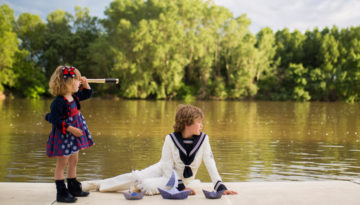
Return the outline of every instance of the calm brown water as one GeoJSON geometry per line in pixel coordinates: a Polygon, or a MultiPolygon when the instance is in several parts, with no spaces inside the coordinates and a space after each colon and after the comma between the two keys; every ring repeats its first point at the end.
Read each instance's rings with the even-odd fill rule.
{"type": "MultiPolygon", "coordinates": [[[[209,136],[218,169],[224,181],[256,181],[313,180],[351,180],[360,178],[360,122],[359,118],[360,104],[330,103],[260,102],[205,101],[191,103],[202,108],[205,113],[204,130],[209,136]]],[[[96,145],[80,153],[77,177],[81,180],[89,180],[110,177],[136,169],[142,169],[160,160],[162,146],[165,135],[171,132],[176,106],[182,102],[152,101],[131,101],[99,99],[91,99],[82,103],[82,112],[92,133],[96,145]]],[[[19,181],[32,182],[52,182],[55,163],[55,159],[46,157],[46,143],[51,127],[43,118],[48,109],[52,100],[15,100],[0,101],[0,181],[15,182],[19,181]]],[[[196,176],[203,181],[211,181],[203,165],[196,176]]]]}

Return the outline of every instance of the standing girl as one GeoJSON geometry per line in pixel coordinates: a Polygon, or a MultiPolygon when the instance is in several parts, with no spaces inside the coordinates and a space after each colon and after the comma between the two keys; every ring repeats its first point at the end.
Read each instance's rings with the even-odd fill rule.
{"type": "Polygon", "coordinates": [[[82,77],[78,69],[72,67],[60,66],[56,68],[49,81],[50,93],[54,96],[56,96],[51,105],[51,112],[46,115],[46,120],[52,123],[52,129],[47,142],[47,157],[57,157],[55,172],[54,176],[56,185],[57,192],[56,201],[70,203],[77,201],[77,197],[84,197],[89,195],[89,192],[85,192],[82,190],[81,183],[76,180],[76,168],[78,161],[79,150],[88,148],[94,144],[84,118],[80,112],[80,101],[87,99],[91,97],[92,91],[87,81],[86,77],[82,77]],[[67,182],[68,188],[66,187],[64,179],[64,169],[67,164],[67,182]],[[80,84],[82,85],[82,89],[79,91],[80,84]]]}

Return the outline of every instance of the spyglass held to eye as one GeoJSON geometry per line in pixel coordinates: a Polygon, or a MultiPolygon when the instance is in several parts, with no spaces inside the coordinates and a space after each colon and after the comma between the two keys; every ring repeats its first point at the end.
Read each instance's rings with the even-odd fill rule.
{"type": "MultiPolygon", "coordinates": [[[[90,83],[96,83],[100,84],[109,83],[119,84],[119,79],[117,78],[104,78],[100,79],[87,79],[87,82],[90,83]]],[[[69,77],[74,78],[76,74],[75,73],[75,67],[70,67],[64,66],[63,69],[63,75],[66,80],[69,77]]]]}
{"type": "Polygon", "coordinates": [[[101,83],[99,84],[108,83],[113,83],[117,84],[119,83],[119,79],[117,78],[105,78],[101,79],[87,79],[87,82],[90,83],[99,83],[97,84],[101,83]]]}

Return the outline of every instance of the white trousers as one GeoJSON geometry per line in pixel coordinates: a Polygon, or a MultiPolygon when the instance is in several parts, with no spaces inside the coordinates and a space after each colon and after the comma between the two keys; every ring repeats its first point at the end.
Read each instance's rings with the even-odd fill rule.
{"type": "Polygon", "coordinates": [[[164,188],[169,178],[164,176],[161,167],[161,163],[157,163],[139,171],[137,170],[130,173],[122,174],[114,177],[96,181],[87,181],[83,182],[83,186],[84,190],[88,190],[95,189],[101,192],[108,192],[125,191],[129,189],[136,184],[137,188],[142,188],[147,195],[159,194],[157,187],[164,188]]]}

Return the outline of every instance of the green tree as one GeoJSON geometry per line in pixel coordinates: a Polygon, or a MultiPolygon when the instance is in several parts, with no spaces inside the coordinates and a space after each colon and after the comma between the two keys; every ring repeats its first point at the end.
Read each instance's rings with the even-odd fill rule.
{"type": "Polygon", "coordinates": [[[66,64],[69,65],[73,63],[76,56],[76,50],[73,49],[73,35],[70,23],[73,18],[70,14],[60,9],[52,12],[48,15],[45,33],[45,40],[44,51],[40,59],[40,63],[45,69],[46,78],[49,79],[52,73],[57,66],[66,64]]]}
{"type": "Polygon", "coordinates": [[[275,80],[273,80],[274,84],[274,88],[272,94],[270,94],[272,100],[280,100],[297,99],[297,97],[294,97],[293,91],[295,88],[296,83],[292,82],[297,79],[292,78],[300,75],[301,77],[300,81],[304,80],[304,79],[301,71],[294,75],[290,73],[294,73],[294,69],[297,70],[304,70],[302,68],[293,65],[301,64],[304,57],[303,49],[305,37],[302,33],[297,30],[291,33],[290,33],[288,29],[284,29],[280,31],[277,31],[275,35],[276,47],[276,52],[275,59],[279,59],[279,65],[276,70],[277,75],[275,80]],[[294,76],[290,78],[292,79],[286,79],[290,76],[294,76]]]}
{"type": "Polygon", "coordinates": [[[360,31],[360,27],[353,27],[349,29],[344,29],[340,32],[339,36],[340,46],[339,44],[340,58],[340,63],[339,67],[335,76],[336,85],[336,89],[339,99],[343,100],[347,102],[353,102],[360,101],[360,95],[359,97],[360,89],[360,31]]]}
{"type": "Polygon", "coordinates": [[[18,18],[15,25],[16,30],[18,38],[21,40],[20,49],[25,49],[30,52],[29,53],[31,57],[32,60],[36,63],[38,63],[41,56],[44,51],[45,35],[45,31],[46,25],[41,19],[38,15],[33,15],[29,13],[22,13],[18,18]]]}
{"type": "MultiPolygon", "coordinates": [[[[187,57],[189,49],[187,40],[193,37],[195,41],[200,39],[190,35],[195,33],[190,26],[199,26],[201,21],[202,16],[196,16],[191,12],[200,12],[196,8],[203,4],[201,0],[195,1],[188,0],[184,1],[177,0],[175,1],[161,1],[157,0],[143,1],[113,1],[105,13],[108,17],[104,22],[104,26],[109,34],[109,41],[115,56],[114,73],[121,77],[121,84],[123,95],[130,98],[142,98],[153,97],[162,99],[176,95],[176,91],[180,88],[184,73],[184,67],[189,64],[192,58],[187,57]],[[194,18],[194,24],[189,23],[188,19],[182,18],[185,14],[190,16],[189,19],[194,18]]],[[[206,79],[209,74],[204,74],[206,79]]],[[[194,46],[202,46],[195,43],[194,46]]],[[[195,54],[193,51],[190,55],[195,54]]]]}
{"type": "Polygon", "coordinates": [[[15,21],[13,11],[8,5],[4,4],[0,6],[0,45],[0,92],[4,91],[4,86],[13,86],[14,82],[15,82],[16,76],[13,71],[12,68],[14,61],[14,57],[16,53],[19,49],[18,48],[19,42],[16,34],[14,31],[13,25],[15,21]]]}
{"type": "Polygon", "coordinates": [[[277,62],[274,58],[276,53],[275,38],[273,31],[269,28],[263,28],[265,29],[261,29],[257,35],[257,40],[256,47],[258,51],[258,61],[255,75],[254,80],[260,81],[261,80],[261,76],[262,74],[266,75],[270,74],[271,76],[274,72],[275,66],[277,66],[277,62]]]}
{"type": "Polygon", "coordinates": [[[85,75],[92,77],[106,77],[106,76],[98,74],[102,72],[102,68],[97,66],[92,58],[93,54],[89,52],[100,52],[95,50],[91,50],[91,44],[95,43],[101,34],[101,29],[97,17],[91,17],[89,13],[89,9],[87,8],[75,7],[75,17],[68,13],[62,10],[57,10],[50,13],[47,18],[45,43],[44,50],[41,60],[42,64],[46,69],[46,77],[49,78],[55,68],[60,65],[71,65],[77,67],[85,75]]]}
{"type": "Polygon", "coordinates": [[[287,68],[290,64],[291,63],[301,63],[304,57],[303,48],[305,37],[300,31],[296,30],[294,32],[290,33],[288,29],[284,29],[280,31],[277,31],[275,35],[276,41],[277,50],[276,53],[276,58],[278,58],[282,61],[280,61],[279,69],[283,68],[287,68]]]}
{"type": "MultiPolygon", "coordinates": [[[[193,87],[198,98],[208,98],[212,95],[220,97],[215,91],[225,84],[217,82],[222,78],[221,73],[221,59],[222,39],[224,35],[224,25],[228,20],[233,18],[233,16],[229,10],[215,5],[212,1],[196,1],[195,3],[187,1],[179,1],[182,3],[180,17],[186,31],[184,44],[186,53],[185,54],[189,62],[185,67],[184,80],[187,84],[193,87]]],[[[222,87],[219,92],[223,92],[226,90],[222,87]]]]}
{"type": "Polygon", "coordinates": [[[336,97],[335,88],[335,78],[337,70],[339,57],[339,44],[334,35],[338,32],[336,28],[330,29],[326,28],[320,32],[316,28],[313,32],[307,31],[306,34],[306,39],[304,43],[304,57],[303,61],[305,66],[309,67],[309,81],[308,88],[313,100],[327,100],[336,97]]]}
{"type": "Polygon", "coordinates": [[[32,15],[28,13],[24,13],[19,16],[16,22],[15,26],[18,37],[21,41],[20,46],[21,50],[17,52],[15,57],[15,62],[13,68],[14,73],[18,76],[14,86],[14,92],[26,97],[33,98],[40,98],[40,96],[46,92],[47,84],[44,73],[39,61],[44,51],[45,35],[45,30],[46,24],[42,21],[38,15],[32,15]]]}
{"type": "Polygon", "coordinates": [[[103,70],[105,69],[97,64],[101,63],[103,61],[108,61],[105,59],[97,59],[98,61],[93,60],[94,55],[98,55],[101,50],[95,50],[90,49],[92,44],[96,42],[100,38],[101,32],[101,28],[98,19],[90,16],[88,7],[82,8],[78,6],[75,9],[75,18],[73,23],[72,30],[74,33],[72,36],[71,43],[72,41],[71,49],[74,50],[76,56],[71,64],[79,68],[82,73],[83,74],[89,77],[97,78],[102,77],[107,77],[110,75],[103,70]]]}
{"type": "Polygon", "coordinates": [[[15,60],[13,66],[13,71],[17,77],[14,84],[13,88],[13,92],[26,97],[30,98],[37,99],[46,92],[47,84],[48,80],[45,77],[44,72],[40,71],[38,66],[36,66],[34,61],[31,59],[30,54],[27,50],[24,49],[17,52],[15,56],[15,60]]]}
{"type": "Polygon", "coordinates": [[[285,77],[283,83],[283,87],[287,92],[288,96],[290,96],[290,99],[298,101],[307,101],[311,99],[309,93],[306,89],[307,83],[307,75],[308,69],[304,68],[302,64],[293,64],[291,63],[285,73],[285,77]]]}
{"type": "Polygon", "coordinates": [[[269,93],[271,93],[273,89],[276,84],[276,69],[280,61],[277,59],[275,59],[276,51],[277,48],[275,42],[275,36],[273,32],[270,28],[264,28],[257,33],[257,41],[256,46],[258,54],[257,53],[256,74],[253,78],[253,83],[255,80],[257,85],[259,89],[258,98],[270,98],[269,93]]]}
{"type": "Polygon", "coordinates": [[[231,98],[237,98],[237,99],[255,95],[257,91],[257,87],[253,83],[254,76],[256,76],[256,69],[255,62],[257,62],[257,50],[255,47],[256,41],[256,37],[249,31],[248,27],[251,23],[249,19],[244,15],[243,15],[232,20],[225,26],[224,31],[224,37],[222,43],[222,55],[223,57],[225,70],[224,71],[225,75],[225,79],[227,90],[228,96],[231,98]]]}
{"type": "Polygon", "coordinates": [[[320,55],[319,56],[321,45],[322,39],[322,35],[318,28],[316,28],[312,31],[306,31],[305,34],[305,38],[303,44],[303,54],[301,61],[305,67],[318,68],[322,65],[322,61],[320,55]]]}

